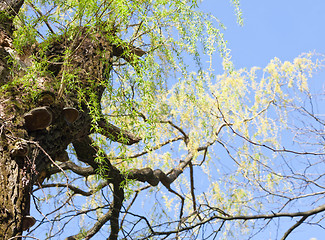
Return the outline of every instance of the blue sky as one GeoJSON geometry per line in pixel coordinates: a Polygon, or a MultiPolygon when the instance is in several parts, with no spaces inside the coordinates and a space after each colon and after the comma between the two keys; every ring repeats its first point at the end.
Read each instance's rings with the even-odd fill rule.
{"type": "MultiPolygon", "coordinates": [[[[236,17],[230,0],[203,0],[200,8],[204,11],[209,12],[216,16],[227,28],[224,32],[224,36],[227,41],[232,54],[232,59],[236,68],[249,68],[254,66],[265,67],[270,60],[277,56],[282,61],[291,61],[302,53],[315,51],[316,53],[325,54],[325,33],[324,29],[325,19],[325,0],[319,0],[306,1],[300,0],[242,0],[240,1],[243,14],[244,26],[239,26],[236,22],[236,17]]],[[[292,233],[287,239],[290,240],[320,240],[325,239],[325,230],[315,227],[303,225],[292,233]]],[[[325,73],[325,69],[314,76],[312,83],[312,88],[322,88],[317,90],[324,93],[325,73]]],[[[279,238],[281,238],[281,233],[293,225],[291,221],[290,225],[285,226],[280,230],[279,238]]]]}
{"type": "Polygon", "coordinates": [[[244,21],[244,26],[242,27],[237,24],[234,14],[234,9],[231,5],[229,0],[202,0],[201,9],[215,15],[228,28],[224,32],[225,38],[228,42],[228,46],[232,51],[233,61],[237,67],[265,66],[272,58],[277,57],[283,60],[291,60],[295,57],[304,52],[314,51],[325,54],[325,35],[324,31],[325,15],[325,1],[319,0],[306,1],[300,0],[240,0],[244,21]]]}

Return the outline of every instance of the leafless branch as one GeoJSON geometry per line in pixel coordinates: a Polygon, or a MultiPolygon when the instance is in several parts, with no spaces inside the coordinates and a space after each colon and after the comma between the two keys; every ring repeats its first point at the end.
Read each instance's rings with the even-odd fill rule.
{"type": "MultiPolygon", "coordinates": [[[[91,190],[87,192],[79,188],[69,184],[58,183],[55,183],[51,184],[46,184],[42,185],[42,188],[60,187],[68,187],[72,192],[73,190],[74,194],[79,194],[85,196],[90,196],[94,194],[94,193],[108,185],[108,183],[101,184],[95,189],[97,190],[91,190]]],[[[39,190],[39,188],[34,190],[35,191],[39,190]]]]}
{"type": "Polygon", "coordinates": [[[63,170],[70,170],[75,173],[81,176],[87,177],[88,176],[95,174],[95,172],[93,168],[91,167],[81,167],[74,163],[70,161],[66,162],[64,162],[60,164],[59,163],[59,167],[55,166],[51,167],[48,171],[48,175],[50,176],[57,173],[61,172],[61,168],[63,170]]]}
{"type": "Polygon", "coordinates": [[[304,216],[295,224],[290,228],[289,228],[281,239],[281,240],[285,240],[293,230],[303,223],[309,216],[310,215],[305,215],[307,216],[304,216]]]}

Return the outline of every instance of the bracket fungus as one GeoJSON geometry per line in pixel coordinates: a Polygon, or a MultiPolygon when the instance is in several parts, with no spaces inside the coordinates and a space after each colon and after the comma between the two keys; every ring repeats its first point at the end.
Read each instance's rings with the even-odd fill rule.
{"type": "Polygon", "coordinates": [[[28,216],[24,216],[22,220],[22,227],[23,231],[25,231],[30,228],[36,223],[36,219],[34,217],[27,215],[28,216]]]}
{"type": "Polygon", "coordinates": [[[64,118],[68,123],[72,123],[76,121],[79,115],[79,111],[75,108],[71,107],[65,107],[64,109],[63,107],[63,112],[64,118]]]}
{"type": "Polygon", "coordinates": [[[24,115],[25,122],[25,126],[28,131],[32,131],[44,129],[49,126],[52,122],[52,114],[48,107],[39,107],[31,110],[31,111],[24,115]]]}

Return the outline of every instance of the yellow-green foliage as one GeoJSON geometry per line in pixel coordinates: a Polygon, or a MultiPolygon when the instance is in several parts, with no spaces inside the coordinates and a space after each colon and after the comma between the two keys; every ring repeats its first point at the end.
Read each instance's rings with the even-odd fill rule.
{"type": "MultiPolygon", "coordinates": [[[[187,151],[195,152],[197,148],[209,142],[216,142],[209,150],[210,157],[199,167],[200,177],[210,181],[205,183],[203,190],[195,189],[197,193],[205,193],[197,198],[202,205],[208,199],[210,204],[217,206],[224,211],[232,215],[249,213],[246,206],[260,210],[262,206],[254,198],[260,194],[261,186],[268,191],[276,192],[280,183],[283,190],[289,189],[285,179],[280,174],[272,171],[274,160],[280,155],[267,153],[261,145],[266,145],[274,149],[280,149],[282,145],[281,134],[288,124],[287,115],[293,101],[299,101],[299,92],[308,90],[306,79],[321,66],[318,60],[313,60],[313,54],[305,54],[295,59],[291,62],[282,62],[275,57],[264,69],[257,68],[236,70],[228,58],[224,59],[225,73],[214,77],[211,73],[202,71],[198,73],[192,72],[179,78],[171,89],[160,92],[149,100],[145,99],[137,103],[141,113],[152,119],[147,128],[142,126],[142,121],[132,123],[132,130],[138,129],[138,133],[145,138],[149,135],[148,144],[154,146],[182,133],[167,124],[158,122],[170,120],[186,132],[190,138],[188,144],[173,143],[174,147],[168,148],[168,155],[164,151],[151,153],[128,162],[127,167],[145,167],[160,168],[167,171],[178,164],[178,159],[184,159],[187,151]],[[231,174],[224,174],[219,170],[221,161],[228,161],[225,165],[232,166],[231,174]],[[219,150],[217,142],[222,143],[229,148],[228,154],[219,150]],[[154,105],[155,111],[151,112],[154,105]],[[220,129],[226,122],[227,125],[220,129]]],[[[185,209],[189,215],[193,210],[190,193],[189,178],[182,175],[172,187],[186,194],[185,209]]],[[[163,195],[166,210],[173,212],[176,216],[175,207],[180,210],[179,199],[172,195],[163,195]]],[[[193,162],[200,163],[203,155],[202,151],[193,162]]],[[[129,148],[128,156],[133,154],[138,150],[129,148]]]]}

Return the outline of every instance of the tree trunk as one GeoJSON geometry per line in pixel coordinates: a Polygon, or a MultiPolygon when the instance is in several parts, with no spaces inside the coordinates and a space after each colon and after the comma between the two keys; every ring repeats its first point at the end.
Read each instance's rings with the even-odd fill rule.
{"type": "MultiPolygon", "coordinates": [[[[8,85],[6,90],[1,92],[0,101],[0,152],[0,169],[1,173],[0,184],[1,193],[0,198],[0,236],[4,239],[21,235],[26,230],[34,224],[35,220],[29,214],[30,197],[33,186],[41,175],[46,176],[47,168],[57,160],[64,161],[59,158],[67,156],[66,150],[67,146],[75,140],[81,138],[90,134],[90,129],[91,119],[87,106],[71,99],[76,99],[78,98],[64,96],[59,99],[54,99],[58,96],[51,91],[56,84],[56,78],[40,77],[33,81],[39,91],[35,101],[29,97],[29,93],[25,93],[22,84],[8,85]],[[80,111],[76,110],[79,106],[83,106],[80,111]]],[[[5,32],[2,32],[2,39],[0,49],[2,62],[0,68],[2,81],[1,85],[8,83],[20,73],[14,71],[14,67],[10,62],[10,56],[8,52],[14,52],[11,45],[11,40],[5,32]]],[[[14,57],[18,58],[18,54],[14,57]]]]}
{"type": "MultiPolygon", "coordinates": [[[[26,205],[27,200],[26,197],[31,185],[28,181],[30,177],[29,174],[24,173],[25,164],[24,157],[20,156],[19,148],[20,143],[14,140],[25,137],[26,131],[18,131],[19,120],[16,116],[17,112],[15,108],[10,95],[4,95],[2,91],[0,95],[0,192],[0,239],[8,239],[11,237],[21,235],[23,226],[23,209],[29,210],[26,205]],[[18,149],[14,149],[15,145],[18,149]]],[[[0,8],[1,19],[0,30],[0,87],[12,80],[12,76],[10,73],[12,66],[9,62],[10,58],[11,43],[12,23],[11,19],[16,13],[22,5],[23,1],[0,1],[0,8]]]]}
{"type": "Polygon", "coordinates": [[[10,155],[8,149],[8,143],[6,138],[3,133],[1,137],[0,156],[0,172],[1,176],[0,181],[0,187],[1,191],[0,198],[0,239],[8,239],[14,236],[21,235],[22,231],[23,209],[26,208],[26,197],[28,193],[28,189],[30,185],[27,179],[30,177],[25,174],[23,169],[24,167],[22,163],[18,162],[23,160],[22,158],[14,160],[10,155]]]}

